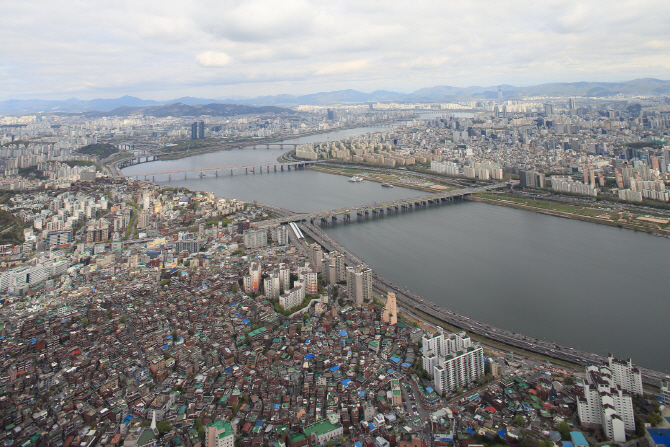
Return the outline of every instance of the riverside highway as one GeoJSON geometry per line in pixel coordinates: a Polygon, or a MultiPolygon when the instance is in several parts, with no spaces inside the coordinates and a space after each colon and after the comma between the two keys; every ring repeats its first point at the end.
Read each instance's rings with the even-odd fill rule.
{"type": "MultiPolygon", "coordinates": [[[[381,275],[373,271],[373,279],[374,287],[387,293],[393,291],[396,295],[400,308],[407,313],[424,321],[426,320],[412,311],[418,311],[448,324],[506,345],[552,358],[583,366],[600,364],[607,359],[596,354],[502,329],[453,312],[417,295],[406,288],[393,282],[381,275]]],[[[316,225],[302,219],[296,219],[301,230],[328,251],[337,251],[345,256],[346,265],[357,265],[365,262],[362,259],[331,238],[316,225]]],[[[642,373],[643,383],[658,387],[665,376],[664,373],[644,368],[639,368],[642,373]]],[[[263,205],[282,217],[289,217],[293,212],[281,208],[263,205]]],[[[305,247],[304,242],[294,241],[302,251],[305,247]]]]}

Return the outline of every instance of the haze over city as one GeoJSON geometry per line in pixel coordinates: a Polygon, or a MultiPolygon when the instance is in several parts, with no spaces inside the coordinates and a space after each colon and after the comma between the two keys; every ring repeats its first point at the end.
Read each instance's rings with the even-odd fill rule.
{"type": "Polygon", "coordinates": [[[528,2],[522,1],[415,2],[349,1],[325,2],[290,0],[280,2],[258,0],[241,2],[227,1],[137,1],[9,2],[3,6],[3,15],[8,18],[0,29],[3,47],[0,51],[0,99],[110,98],[128,94],[147,99],[165,100],[185,96],[215,98],[285,94],[303,94],[351,88],[368,92],[381,89],[408,92],[437,85],[459,86],[508,84],[522,86],[551,82],[618,81],[650,77],[666,79],[670,68],[670,30],[666,20],[670,13],[670,3],[663,1],[528,2]]]}

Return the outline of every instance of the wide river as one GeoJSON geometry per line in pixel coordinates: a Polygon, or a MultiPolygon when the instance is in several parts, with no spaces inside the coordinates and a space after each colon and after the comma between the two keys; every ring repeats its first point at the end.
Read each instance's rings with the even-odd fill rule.
{"type": "MultiPolygon", "coordinates": [[[[357,254],[373,269],[426,298],[464,315],[510,330],[605,355],[610,351],[617,357],[632,357],[634,363],[670,373],[670,358],[665,347],[670,337],[670,326],[667,322],[668,304],[668,287],[661,272],[666,263],[670,240],[636,232],[480,203],[463,202],[402,213],[398,215],[326,226],[325,230],[335,239],[357,254]]],[[[401,188],[381,188],[377,182],[349,183],[346,178],[307,170],[288,172],[224,175],[185,179],[174,174],[169,184],[166,176],[156,176],[156,183],[212,192],[218,196],[267,203],[298,211],[323,210],[419,195],[420,191],[401,188]]],[[[273,163],[280,154],[279,149],[245,149],[199,155],[179,160],[139,164],[123,170],[128,175],[199,167],[273,163]]],[[[284,141],[288,143],[334,140],[380,129],[360,128],[284,141]]]]}

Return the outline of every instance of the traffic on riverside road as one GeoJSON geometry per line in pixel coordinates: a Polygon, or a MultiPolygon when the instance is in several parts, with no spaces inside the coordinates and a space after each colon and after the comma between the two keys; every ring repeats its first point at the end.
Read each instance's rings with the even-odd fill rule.
{"type": "MultiPolygon", "coordinates": [[[[406,312],[418,317],[412,310],[419,311],[431,317],[446,323],[511,347],[582,366],[601,363],[606,359],[596,354],[517,333],[493,326],[453,312],[417,295],[406,288],[391,281],[378,273],[373,272],[374,287],[382,291],[388,292],[393,291],[401,308],[406,312]]],[[[331,238],[317,226],[311,223],[306,219],[296,219],[301,230],[321,246],[330,251],[335,250],[344,255],[346,264],[351,265],[356,265],[364,263],[362,259],[331,238]]],[[[665,377],[664,373],[640,367],[644,383],[657,387],[665,377]]],[[[275,207],[268,207],[278,214],[284,216],[289,216],[290,211],[275,207]]],[[[304,242],[297,242],[302,245],[304,242]]]]}

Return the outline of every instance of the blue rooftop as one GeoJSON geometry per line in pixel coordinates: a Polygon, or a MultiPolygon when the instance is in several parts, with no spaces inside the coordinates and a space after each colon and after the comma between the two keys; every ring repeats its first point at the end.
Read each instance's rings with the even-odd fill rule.
{"type": "Polygon", "coordinates": [[[348,386],[350,384],[351,380],[350,379],[346,379],[342,381],[342,383],[344,386],[348,386]]]}
{"type": "Polygon", "coordinates": [[[582,433],[578,431],[572,431],[570,432],[571,438],[571,440],[576,447],[584,446],[588,447],[589,444],[582,433]]]}
{"type": "Polygon", "coordinates": [[[310,359],[314,358],[314,355],[312,354],[307,354],[305,357],[305,359],[309,360],[310,359]]]}
{"type": "Polygon", "coordinates": [[[339,369],[339,366],[337,365],[334,366],[330,368],[331,371],[335,371],[339,369]]]}
{"type": "Polygon", "coordinates": [[[339,334],[342,336],[346,336],[347,334],[348,333],[344,330],[340,330],[342,331],[339,331],[339,334]]]}
{"type": "Polygon", "coordinates": [[[400,359],[397,357],[392,357],[389,359],[395,363],[400,363],[400,359]]]}
{"type": "Polygon", "coordinates": [[[472,428],[468,428],[466,431],[471,435],[474,434],[474,430],[472,428]]]}
{"type": "Polygon", "coordinates": [[[433,387],[428,387],[427,386],[426,391],[430,393],[434,391],[432,388],[433,387]]]}
{"type": "Polygon", "coordinates": [[[562,441],[562,443],[563,447],[574,447],[574,444],[572,442],[568,441],[562,441]]]}

